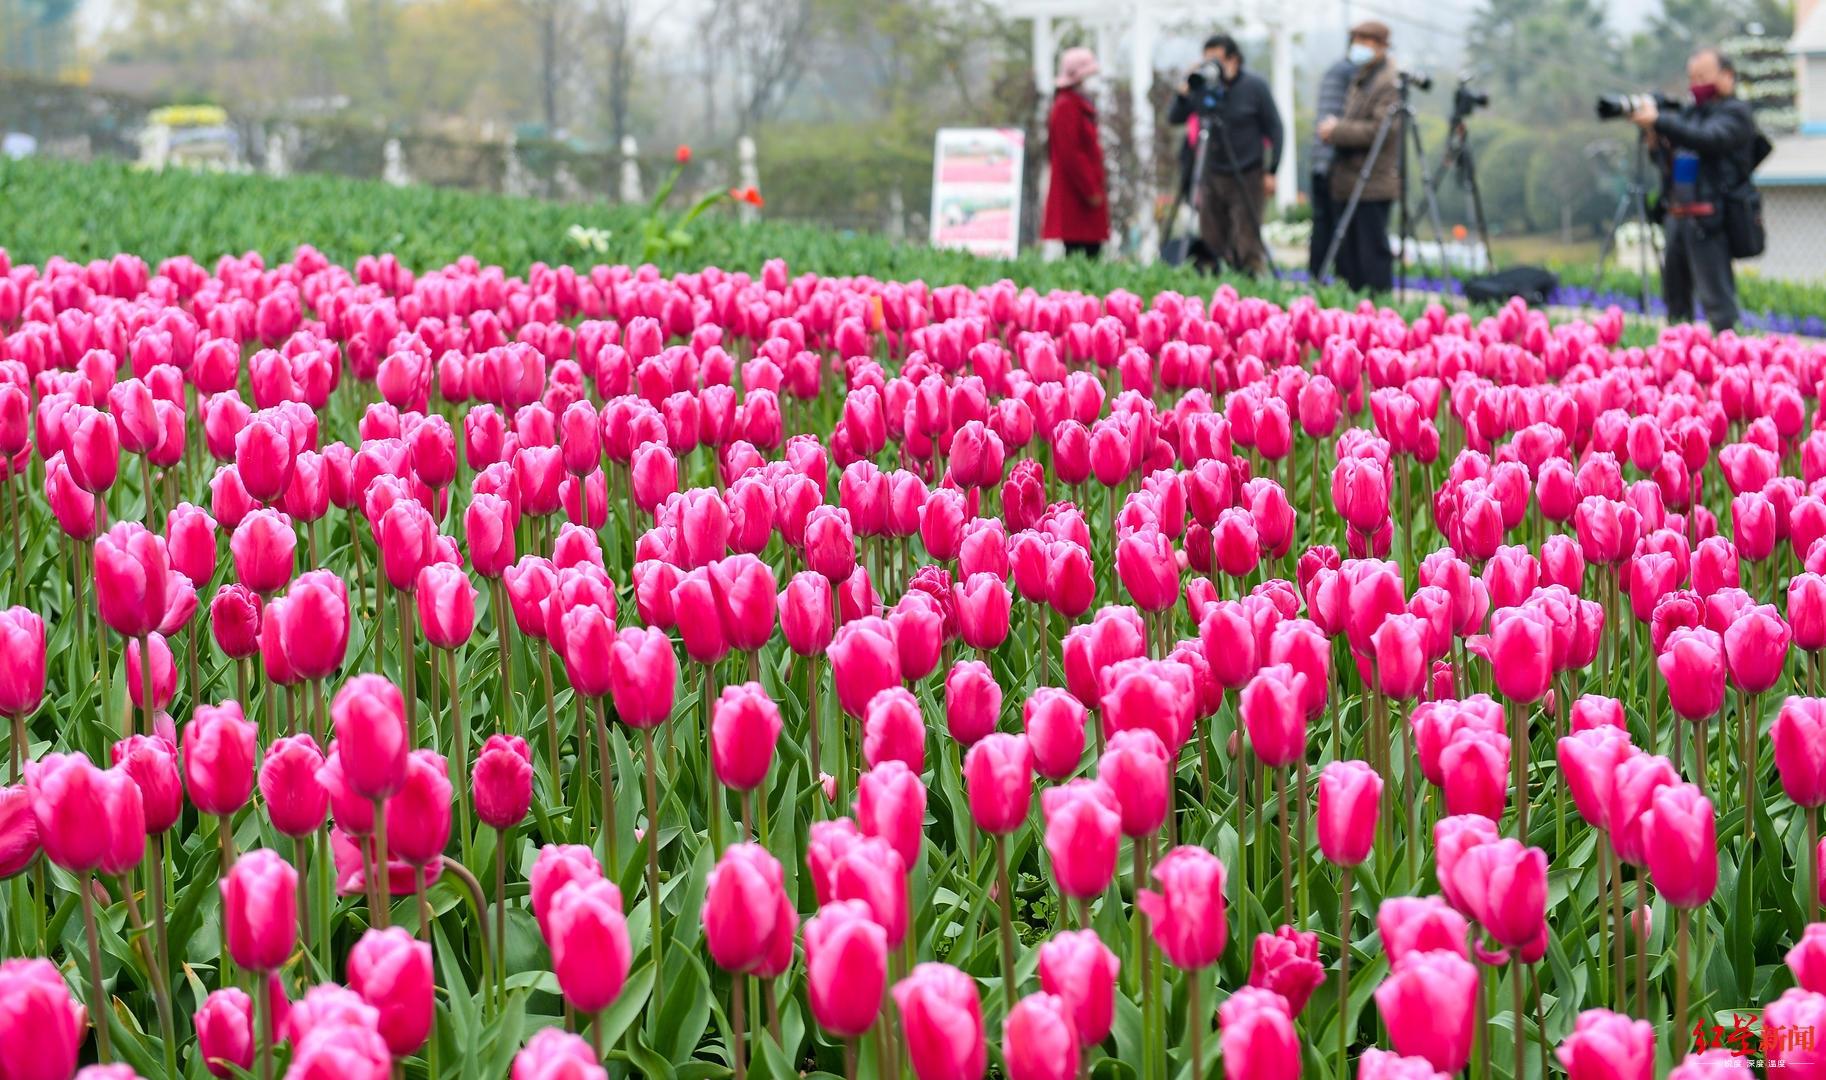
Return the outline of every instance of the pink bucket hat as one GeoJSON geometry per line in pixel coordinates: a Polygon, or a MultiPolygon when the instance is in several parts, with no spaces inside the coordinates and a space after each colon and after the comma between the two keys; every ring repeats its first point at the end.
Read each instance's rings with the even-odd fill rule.
{"type": "Polygon", "coordinates": [[[1088,47],[1074,47],[1066,50],[1060,57],[1055,86],[1060,89],[1075,87],[1088,78],[1098,73],[1100,69],[1096,56],[1088,47]]]}

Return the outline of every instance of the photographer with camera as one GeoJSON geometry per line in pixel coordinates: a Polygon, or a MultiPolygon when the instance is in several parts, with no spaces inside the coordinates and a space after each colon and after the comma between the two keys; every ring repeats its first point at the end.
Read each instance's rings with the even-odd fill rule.
{"type": "MultiPolygon", "coordinates": [[[[1330,176],[1337,151],[1323,139],[1315,137],[1309,156],[1311,163],[1311,186],[1312,230],[1310,240],[1309,273],[1314,282],[1318,280],[1344,205],[1331,195],[1330,176]]],[[[1340,57],[1324,70],[1318,86],[1315,116],[1322,117],[1336,115],[1342,111],[1357,67],[1348,57],[1340,57]]]]}
{"type": "Polygon", "coordinates": [[[1361,195],[1338,246],[1336,270],[1352,289],[1386,293],[1393,287],[1393,259],[1387,238],[1391,207],[1400,192],[1400,161],[1405,152],[1407,136],[1398,118],[1386,133],[1384,150],[1369,161],[1379,128],[1402,104],[1401,83],[1396,65],[1389,55],[1390,31],[1385,23],[1369,19],[1351,28],[1348,58],[1356,67],[1341,113],[1320,118],[1316,134],[1337,152],[1330,168],[1330,192],[1335,201],[1346,204],[1361,177],[1361,195]],[[1362,176],[1367,161],[1370,172],[1362,176]]]}
{"type": "Polygon", "coordinates": [[[1283,142],[1283,125],[1267,81],[1244,69],[1244,56],[1233,38],[1219,33],[1205,41],[1203,62],[1189,73],[1169,109],[1168,123],[1188,125],[1187,149],[1182,152],[1182,181],[1197,207],[1202,252],[1197,262],[1208,271],[1220,263],[1254,275],[1266,269],[1267,256],[1259,228],[1267,196],[1273,193],[1283,142]],[[1195,177],[1202,177],[1197,190],[1190,190],[1195,177]]]}
{"type": "MultiPolygon", "coordinates": [[[[1733,327],[1739,314],[1731,258],[1755,255],[1761,251],[1760,199],[1749,179],[1769,149],[1756,127],[1749,103],[1735,97],[1736,75],[1733,63],[1716,48],[1708,47],[1695,51],[1687,63],[1692,102],[1676,110],[1652,94],[1627,99],[1630,120],[1640,127],[1662,175],[1662,194],[1658,207],[1665,228],[1663,290],[1669,321],[1684,322],[1693,319],[1695,292],[1714,331],[1733,327]]],[[[1600,116],[1610,103],[1600,102],[1600,116]]]]}

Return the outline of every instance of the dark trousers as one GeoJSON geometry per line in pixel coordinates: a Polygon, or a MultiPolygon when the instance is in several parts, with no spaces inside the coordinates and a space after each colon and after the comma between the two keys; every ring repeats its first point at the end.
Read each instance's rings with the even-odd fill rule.
{"type": "Polygon", "coordinates": [[[1262,168],[1258,167],[1235,173],[1211,170],[1208,163],[1198,210],[1199,229],[1207,260],[1250,274],[1259,274],[1266,268],[1266,254],[1259,228],[1265,197],[1262,168]]]}
{"type": "Polygon", "coordinates": [[[1336,263],[1336,273],[1354,290],[1376,293],[1391,291],[1393,286],[1393,257],[1388,242],[1388,227],[1392,200],[1364,201],[1359,202],[1347,226],[1336,263]]]}
{"type": "Polygon", "coordinates": [[[1733,270],[1727,238],[1721,226],[1708,228],[1695,219],[1669,216],[1664,230],[1666,246],[1663,274],[1663,292],[1669,322],[1690,322],[1695,316],[1695,294],[1712,329],[1719,331],[1733,327],[1738,316],[1733,270]]]}
{"type": "Polygon", "coordinates": [[[1309,274],[1316,282],[1333,239],[1338,217],[1343,207],[1333,199],[1330,190],[1328,173],[1315,171],[1311,176],[1311,191],[1312,227],[1309,254],[1309,274]]]}
{"type": "Polygon", "coordinates": [[[1102,246],[1101,242],[1082,242],[1066,241],[1063,246],[1067,255],[1080,255],[1094,260],[1099,258],[1102,246]]]}

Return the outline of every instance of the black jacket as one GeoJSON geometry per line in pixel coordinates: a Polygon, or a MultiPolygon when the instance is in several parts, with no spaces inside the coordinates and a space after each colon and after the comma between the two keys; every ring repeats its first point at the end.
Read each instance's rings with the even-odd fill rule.
{"type": "MultiPolygon", "coordinates": [[[[1284,128],[1268,82],[1244,68],[1235,79],[1200,93],[1176,95],[1168,110],[1169,125],[1184,125],[1198,110],[1198,98],[1207,93],[1216,96],[1216,111],[1223,121],[1223,129],[1211,131],[1205,165],[1207,172],[1247,172],[1260,168],[1271,173],[1277,170],[1283,147],[1284,128]]],[[[1191,140],[1182,140],[1180,152],[1182,188],[1189,183],[1193,162],[1191,140]]]]}
{"type": "Polygon", "coordinates": [[[1720,97],[1701,105],[1688,104],[1677,112],[1660,112],[1653,127],[1662,142],[1655,155],[1663,177],[1663,209],[1670,190],[1673,151],[1688,150],[1699,156],[1699,168],[1694,201],[1721,206],[1725,194],[1749,179],[1758,161],[1756,150],[1758,134],[1749,103],[1736,97],[1720,97]]]}

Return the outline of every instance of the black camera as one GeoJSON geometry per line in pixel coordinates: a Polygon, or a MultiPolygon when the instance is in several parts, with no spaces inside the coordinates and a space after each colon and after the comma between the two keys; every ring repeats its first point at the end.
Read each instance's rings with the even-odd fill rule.
{"type": "Polygon", "coordinates": [[[1410,86],[1424,92],[1430,92],[1433,86],[1433,77],[1427,72],[1419,70],[1404,70],[1399,73],[1400,82],[1405,86],[1410,86]]]}
{"type": "Polygon", "coordinates": [[[1479,108],[1488,107],[1490,100],[1488,92],[1474,89],[1471,85],[1471,76],[1465,75],[1458,81],[1454,96],[1454,110],[1462,115],[1467,115],[1479,108]]]}
{"type": "Polygon", "coordinates": [[[1206,60],[1188,74],[1186,80],[1187,94],[1191,98],[1194,110],[1202,116],[1210,116],[1219,112],[1226,90],[1226,86],[1221,67],[1216,60],[1206,60]]]}
{"type": "Polygon", "coordinates": [[[1660,110],[1672,110],[1678,108],[1678,104],[1663,94],[1652,92],[1648,93],[1600,95],[1596,101],[1596,115],[1601,121],[1628,117],[1645,105],[1652,103],[1660,110]]]}

